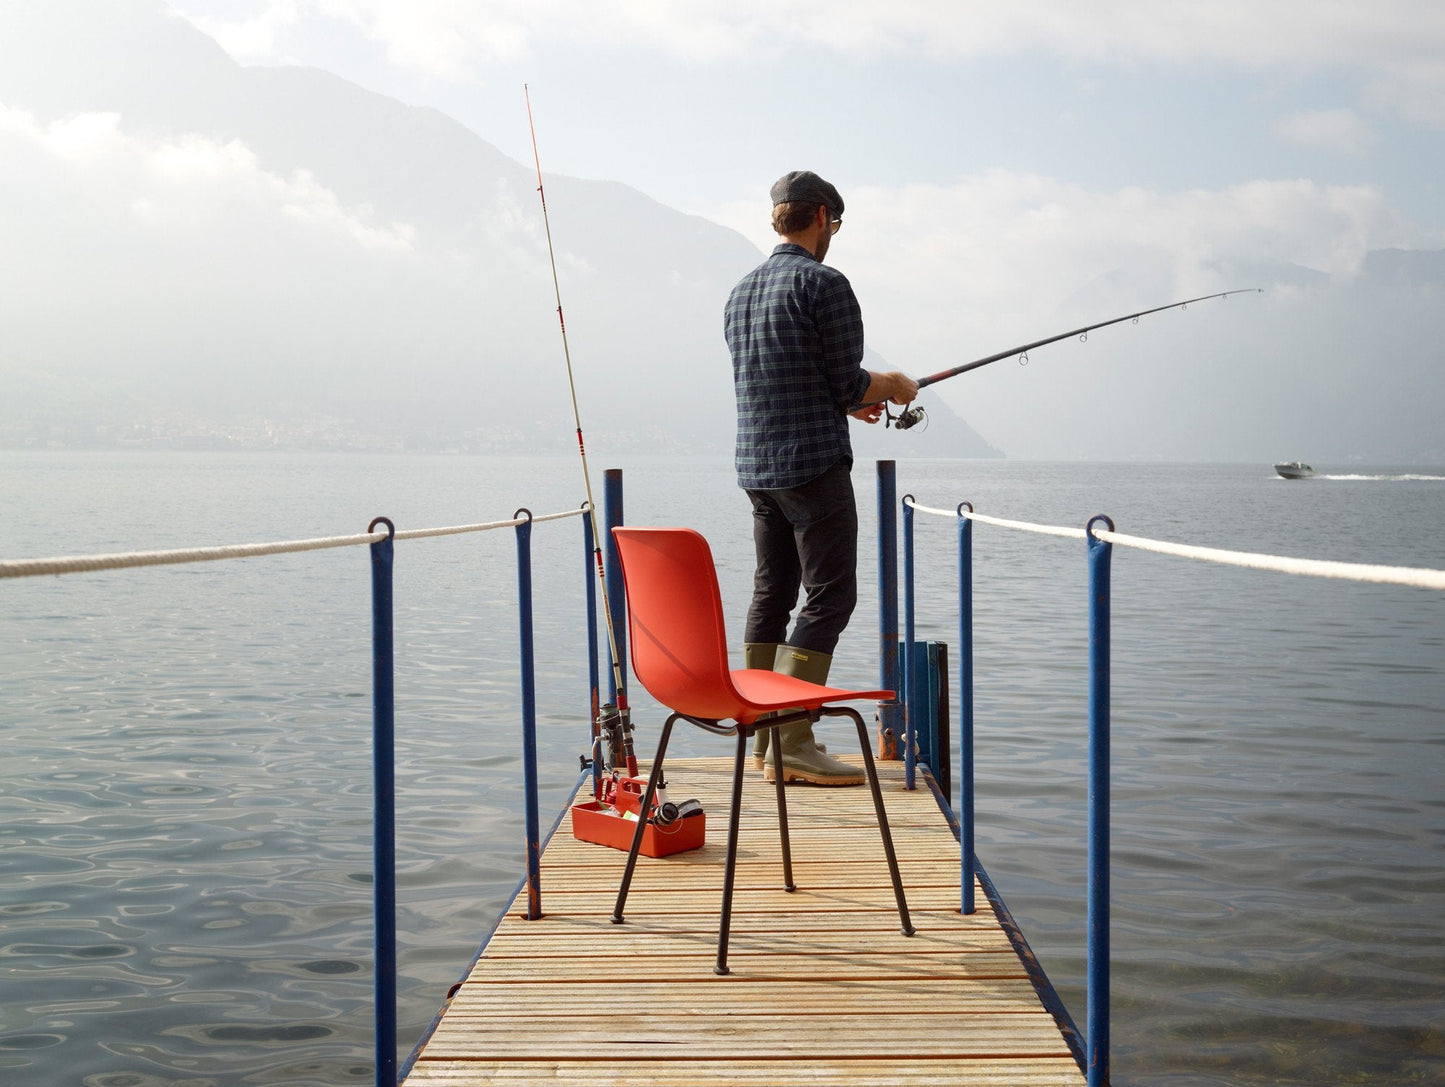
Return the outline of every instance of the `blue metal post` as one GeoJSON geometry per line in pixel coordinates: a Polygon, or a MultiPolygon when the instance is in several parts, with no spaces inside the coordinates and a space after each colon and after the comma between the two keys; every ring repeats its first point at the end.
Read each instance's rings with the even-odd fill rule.
{"type": "Polygon", "coordinates": [[[599,650],[596,575],[594,566],[597,543],[594,536],[592,510],[582,517],[584,536],[584,580],[586,588],[586,612],[588,639],[588,657],[590,702],[589,727],[592,740],[591,763],[594,796],[600,796],[603,757],[598,726],[600,704],[600,681],[598,661],[599,650]]]}
{"type": "MultiPolygon", "coordinates": [[[[610,529],[624,524],[623,488],[623,474],[621,469],[607,469],[604,474],[604,527],[605,575],[607,587],[607,605],[611,618],[618,657],[617,664],[624,688],[627,684],[627,657],[625,611],[625,591],[620,558],[610,529]]],[[[616,703],[618,695],[616,674],[609,668],[611,701],[616,703]]]]}
{"type": "Polygon", "coordinates": [[[958,505],[958,535],[960,709],[960,797],[961,909],[965,915],[976,912],[975,891],[974,696],[973,649],[972,520],[964,515],[964,511],[973,512],[972,503],[964,502],[958,505]]]}
{"type": "Polygon", "coordinates": [[[395,1087],[397,1080],[395,821],[394,770],[394,651],[393,590],[394,524],[382,516],[371,521],[367,532],[375,532],[379,525],[385,526],[387,537],[370,545],[372,580],[373,756],[373,850],[375,1074],[376,1087],[395,1087]]]}
{"type": "MultiPolygon", "coordinates": [[[[877,483],[878,565],[880,648],[880,688],[901,692],[899,651],[897,592],[896,466],[893,460],[880,460],[876,462],[877,483]]],[[[901,734],[903,718],[901,699],[895,697],[895,701],[879,703],[877,709],[880,729],[891,737],[896,745],[901,734]]],[[[879,754],[884,758],[897,756],[882,749],[879,754]]]]}
{"type": "Polygon", "coordinates": [[[523,773],[526,846],[526,887],[528,904],[526,918],[530,920],[542,918],[540,879],[540,839],[536,737],[535,673],[532,606],[531,540],[532,516],[529,510],[518,509],[513,518],[522,520],[515,527],[518,567],[519,637],[521,665],[521,684],[523,739],[523,773]]]}
{"type": "Polygon", "coordinates": [[[1087,1024],[1087,1075],[1089,1087],[1108,1087],[1110,1080],[1109,1060],[1110,948],[1110,611],[1109,605],[1111,545],[1093,536],[1094,524],[1103,522],[1111,532],[1115,526],[1110,518],[1100,515],[1090,519],[1086,527],[1090,597],[1089,620],[1089,798],[1088,821],[1089,854],[1088,873],[1087,1024]]]}
{"type": "Polygon", "coordinates": [[[914,644],[915,632],[914,547],[912,495],[905,495],[903,502],[904,583],[905,625],[902,647],[904,745],[905,790],[916,789],[916,743],[914,733],[919,714],[917,705],[919,698],[913,658],[916,648],[914,644]]]}

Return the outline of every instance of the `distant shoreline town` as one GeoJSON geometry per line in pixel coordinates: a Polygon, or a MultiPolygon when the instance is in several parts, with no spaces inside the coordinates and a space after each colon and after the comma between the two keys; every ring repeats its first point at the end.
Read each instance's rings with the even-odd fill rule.
{"type": "MultiPolygon", "coordinates": [[[[0,423],[0,450],[171,450],[196,452],[263,451],[391,453],[420,452],[466,454],[564,453],[576,451],[575,437],[572,431],[501,423],[463,429],[371,429],[355,421],[326,416],[294,420],[252,419],[226,423],[192,417],[176,417],[137,423],[120,424],[72,421],[14,421],[0,423]]],[[[649,430],[588,430],[588,442],[613,450],[683,455],[694,453],[731,453],[718,445],[687,444],[661,428],[649,430]]]]}

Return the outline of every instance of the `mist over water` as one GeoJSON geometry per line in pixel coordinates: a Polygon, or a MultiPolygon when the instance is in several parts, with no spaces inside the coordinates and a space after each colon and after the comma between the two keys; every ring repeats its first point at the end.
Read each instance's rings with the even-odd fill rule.
{"type": "MultiPolygon", "coordinates": [[[[4,583],[0,861],[0,1078],[8,1085],[331,1085],[371,1082],[369,570],[365,548],[4,583]]],[[[1445,809],[1437,783],[1445,744],[1445,611],[1438,593],[1268,574],[1115,549],[1113,557],[1114,1082],[1121,1084],[1428,1084],[1445,1077],[1445,809]]],[[[398,542],[396,566],[401,1029],[404,1050],[423,1030],[521,878],[522,841],[513,533],[398,542]]],[[[385,514],[402,530],[576,509],[584,492],[576,458],[10,453],[0,465],[0,498],[10,515],[5,558],[351,534],[385,514]]],[[[974,531],[979,853],[1077,1021],[1083,1026],[1086,580],[1082,545],[977,525],[974,531]]],[[[931,506],[1075,527],[1108,512],[1121,532],[1241,550],[1439,568],[1445,528],[1445,471],[1384,466],[1285,482],[1263,465],[1113,465],[924,460],[899,463],[898,489],[931,506]]],[[[538,677],[544,814],[565,803],[586,732],[582,525],[576,517],[534,527],[538,677]]],[[[629,522],[697,526],[712,542],[736,642],[752,573],[747,506],[724,459],[615,459],[593,450],[594,489],[602,467],[623,466],[629,522]]],[[[952,520],[917,516],[919,637],[958,643],[952,520]]],[[[877,601],[872,585],[873,465],[858,464],[864,597],[836,656],[840,683],[876,683],[877,601]]],[[[634,691],[640,745],[655,737],[661,711],[634,691]]],[[[715,743],[679,733],[680,752],[713,753],[715,743]]]]}

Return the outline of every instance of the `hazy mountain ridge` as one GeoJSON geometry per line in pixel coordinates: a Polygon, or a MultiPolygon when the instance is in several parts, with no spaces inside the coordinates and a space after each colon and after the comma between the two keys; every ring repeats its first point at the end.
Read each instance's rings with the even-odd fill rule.
{"type": "MultiPolygon", "coordinates": [[[[535,174],[443,114],[385,98],[317,69],[239,67],[205,36],[148,0],[96,4],[62,0],[49,22],[6,7],[0,71],[5,186],[32,214],[5,227],[12,258],[1,271],[0,366],[13,393],[0,410],[0,444],[188,444],[511,450],[565,448],[575,439],[535,174]]],[[[735,419],[720,313],[728,289],[761,255],[741,234],[672,210],[620,184],[548,176],[547,197],[579,400],[591,448],[725,452],[735,419]]],[[[908,453],[932,456],[998,454],[939,402],[928,434],[910,436],[908,453]]],[[[879,439],[859,426],[860,454],[879,439]]]]}

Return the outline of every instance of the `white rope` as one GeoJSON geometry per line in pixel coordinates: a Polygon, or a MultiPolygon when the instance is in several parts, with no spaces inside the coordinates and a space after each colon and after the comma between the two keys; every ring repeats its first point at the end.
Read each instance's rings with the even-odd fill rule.
{"type": "MultiPolygon", "coordinates": [[[[396,532],[394,538],[398,540],[426,538],[491,530],[518,526],[526,522],[527,518],[516,518],[510,520],[459,526],[401,531],[396,532]]],[[[584,515],[591,508],[585,504],[579,509],[550,514],[534,515],[530,519],[534,523],[584,515]]]]}
{"type": "Polygon", "coordinates": [[[921,505],[911,498],[905,496],[904,504],[920,512],[952,518],[959,515],[957,511],[937,509],[921,505]]]}
{"type": "MultiPolygon", "coordinates": [[[[10,578],[90,572],[127,568],[190,563],[327,549],[376,543],[388,537],[386,531],[313,539],[209,547],[0,561],[0,578],[10,578]]],[[[525,522],[526,517],[511,520],[478,524],[395,532],[394,539],[415,539],[484,531],[517,526],[525,522]]],[[[581,509],[531,517],[533,523],[583,515],[588,510],[584,505],[581,509]]]]}
{"type": "MultiPolygon", "coordinates": [[[[1096,538],[1109,543],[1178,557],[1298,575],[1437,589],[1445,589],[1445,571],[1426,568],[1404,567],[1301,558],[1235,551],[1161,541],[1100,529],[1093,531],[1096,538]]],[[[1048,535],[1085,539],[1085,530],[1001,519],[967,511],[951,511],[921,506],[907,498],[907,503],[917,511],[952,518],[962,517],[996,526],[1048,535]]]]}
{"type": "Polygon", "coordinates": [[[1169,555],[1243,567],[1308,576],[1376,583],[1385,583],[1424,588],[1445,589],[1445,571],[1426,568],[1404,567],[1300,558],[1234,551],[1148,539],[1096,528],[1096,537],[1109,543],[1169,555]]]}
{"type": "Polygon", "coordinates": [[[947,511],[921,506],[911,500],[907,503],[918,511],[953,518],[962,516],[972,520],[1001,527],[1031,532],[1038,534],[1057,536],[1083,540],[1085,536],[1085,530],[1060,526],[1051,526],[997,518],[966,511],[947,511]]]}

